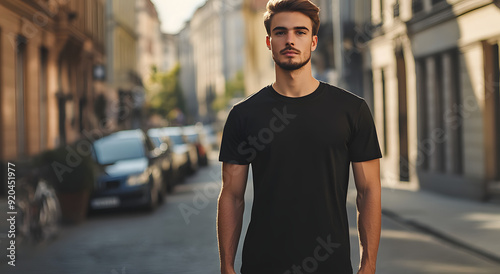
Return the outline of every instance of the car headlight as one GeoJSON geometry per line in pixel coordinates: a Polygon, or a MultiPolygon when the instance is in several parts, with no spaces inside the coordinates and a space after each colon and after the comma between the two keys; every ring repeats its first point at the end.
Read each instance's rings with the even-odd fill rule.
{"type": "Polygon", "coordinates": [[[147,183],[149,178],[149,174],[147,173],[143,173],[136,175],[132,175],[128,177],[127,181],[127,185],[131,186],[142,185],[140,184],[145,184],[147,183]]]}

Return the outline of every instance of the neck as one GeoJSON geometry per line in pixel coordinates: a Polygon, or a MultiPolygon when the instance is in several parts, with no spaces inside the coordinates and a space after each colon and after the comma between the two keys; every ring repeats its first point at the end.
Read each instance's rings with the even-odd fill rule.
{"type": "Polygon", "coordinates": [[[276,80],[272,87],[279,93],[285,96],[290,97],[302,97],[307,95],[315,91],[319,85],[319,81],[315,79],[312,75],[311,67],[311,63],[309,62],[301,68],[297,70],[292,71],[288,71],[283,69],[276,65],[275,64],[276,80]]]}

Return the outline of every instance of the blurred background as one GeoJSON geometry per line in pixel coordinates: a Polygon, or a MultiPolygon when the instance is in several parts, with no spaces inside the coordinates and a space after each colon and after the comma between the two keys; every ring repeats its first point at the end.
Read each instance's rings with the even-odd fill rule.
{"type": "MultiPolygon", "coordinates": [[[[218,145],[226,116],[233,104],[274,81],[274,63],[265,44],[266,33],[262,17],[267,0],[1,0],[0,8],[0,189],[1,215],[0,242],[7,247],[11,227],[4,220],[9,217],[8,196],[16,191],[16,267],[8,266],[9,257],[2,255],[1,273],[90,273],[217,273],[218,261],[215,228],[216,199],[220,185],[220,165],[217,161],[218,145]],[[8,174],[8,162],[16,165],[15,174],[8,174]],[[12,175],[16,178],[15,190],[10,182],[12,175]]],[[[365,98],[373,114],[383,155],[381,172],[383,188],[383,226],[379,273],[500,273],[500,21],[500,0],[314,0],[320,8],[319,46],[312,56],[313,74],[317,79],[346,89],[365,98]]],[[[354,203],[355,189],[349,191],[352,243],[357,241],[354,203]]],[[[252,197],[249,183],[248,207],[245,214],[247,223],[252,197]]],[[[357,265],[357,249],[353,246],[353,266],[357,265]]]]}

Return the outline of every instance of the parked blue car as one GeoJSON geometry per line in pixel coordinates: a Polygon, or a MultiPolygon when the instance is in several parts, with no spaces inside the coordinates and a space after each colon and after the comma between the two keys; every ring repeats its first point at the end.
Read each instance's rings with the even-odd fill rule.
{"type": "Polygon", "coordinates": [[[102,168],[102,173],[98,177],[90,202],[90,209],[99,209],[123,207],[145,207],[152,210],[163,200],[166,192],[166,188],[163,182],[160,158],[162,152],[157,148],[143,131],[139,130],[128,130],[115,133],[97,140],[93,144],[95,160],[102,168]]]}

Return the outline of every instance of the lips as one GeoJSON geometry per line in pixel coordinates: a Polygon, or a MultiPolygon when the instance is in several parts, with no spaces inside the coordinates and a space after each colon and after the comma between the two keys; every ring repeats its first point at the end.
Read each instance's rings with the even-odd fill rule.
{"type": "Polygon", "coordinates": [[[283,49],[280,53],[287,56],[291,56],[299,54],[299,51],[292,48],[287,48],[283,49]]]}
{"type": "Polygon", "coordinates": [[[289,56],[290,55],[294,55],[299,54],[297,52],[293,51],[284,51],[283,54],[289,56]]]}

